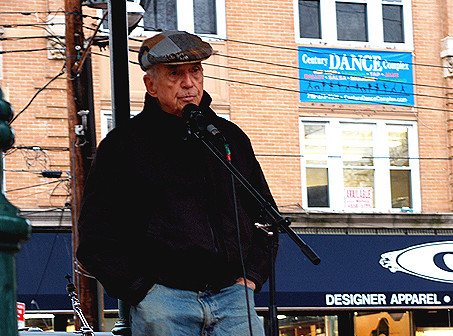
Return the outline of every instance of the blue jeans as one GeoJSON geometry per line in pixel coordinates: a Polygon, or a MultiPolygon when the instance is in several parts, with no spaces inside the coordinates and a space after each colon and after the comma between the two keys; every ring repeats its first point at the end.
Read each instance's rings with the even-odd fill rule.
{"type": "MultiPolygon", "coordinates": [[[[209,291],[201,292],[189,291],[169,288],[162,285],[156,284],[150,290],[145,298],[136,306],[131,307],[130,317],[133,336],[248,336],[250,332],[244,286],[240,284],[235,284],[222,290],[215,294],[209,291]]],[[[253,290],[247,287],[250,304],[250,311],[252,324],[253,336],[264,336],[264,329],[254,309],[254,303],[253,290]]]]}

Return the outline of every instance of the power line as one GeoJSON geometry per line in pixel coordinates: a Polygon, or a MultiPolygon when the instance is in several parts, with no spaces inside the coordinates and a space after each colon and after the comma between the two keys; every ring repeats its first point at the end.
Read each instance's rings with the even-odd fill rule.
{"type": "MultiPolygon", "coordinates": [[[[405,157],[383,156],[363,156],[360,158],[365,159],[375,159],[398,160],[448,160],[453,160],[453,157],[405,157]]],[[[254,155],[262,157],[279,157],[294,158],[298,158],[298,159],[306,157],[305,155],[299,154],[263,154],[257,153],[254,155]]],[[[329,158],[338,159],[342,159],[341,155],[336,156],[332,155],[328,155],[325,157],[329,158]]],[[[374,166],[367,166],[371,168],[376,167],[374,166]]]]}
{"type": "MultiPolygon", "coordinates": [[[[313,83],[318,83],[325,86],[336,86],[347,89],[356,88],[356,86],[347,84],[330,84],[319,80],[302,78],[259,71],[247,69],[238,68],[205,62],[204,64],[206,64],[217,67],[221,67],[240,71],[244,71],[253,73],[278,77],[313,83]]],[[[396,84],[408,86],[415,86],[426,87],[438,89],[448,89],[450,88],[416,83],[408,83],[385,79],[377,78],[366,76],[354,75],[354,77],[361,79],[368,79],[372,78],[373,82],[382,82],[396,85],[396,84]]],[[[312,71],[312,69],[269,62],[249,59],[229,55],[215,54],[218,56],[229,58],[239,59],[264,64],[289,68],[300,70],[312,71]]],[[[434,98],[443,99],[453,99],[445,96],[437,96],[418,93],[406,93],[406,95],[434,98]]],[[[384,87],[384,89],[377,89],[373,87],[372,89],[380,92],[381,93],[386,93],[391,95],[395,95],[395,92],[388,90],[384,87]]],[[[331,93],[331,94],[338,93],[346,93],[346,91],[318,91],[316,92],[331,93]]],[[[351,75],[339,72],[335,75],[346,76],[351,75]]],[[[130,49],[131,52],[139,53],[137,50],[130,49]]],[[[304,91],[300,91],[301,94],[304,91]]],[[[351,99],[352,101],[356,101],[351,99]]]]}
{"type": "MultiPolygon", "coordinates": [[[[304,91],[294,89],[284,88],[268,85],[253,83],[242,81],[224,78],[216,77],[214,76],[204,75],[204,77],[216,80],[226,81],[228,82],[246,85],[259,87],[289,92],[297,93],[301,93],[304,91]]],[[[452,112],[447,109],[442,109],[430,107],[416,106],[410,106],[417,109],[422,109],[435,111],[446,112],[452,112]]],[[[373,102],[365,105],[374,105],[389,106],[393,107],[398,106],[403,106],[389,103],[381,102],[373,102]]],[[[109,55],[101,54],[103,53],[92,52],[93,54],[105,57],[109,57],[109,55]]],[[[135,61],[129,60],[130,64],[139,65],[139,63],[135,61]]],[[[350,101],[353,103],[357,103],[357,101],[353,99],[347,98],[343,98],[350,101]]],[[[449,99],[451,98],[445,97],[436,97],[442,99],[449,99]]],[[[414,94],[416,93],[410,95],[419,96],[417,95],[424,96],[421,94],[414,94]]],[[[131,51],[138,52],[135,50],[129,50],[131,51]]],[[[336,92],[332,92],[333,95],[336,92]]]]}
{"type": "MultiPolygon", "coordinates": [[[[218,40],[228,42],[232,42],[244,44],[264,47],[292,51],[299,51],[299,47],[294,48],[294,47],[279,46],[275,45],[253,42],[240,40],[236,40],[228,38],[213,37],[212,35],[197,34],[198,36],[210,39],[218,40]]],[[[404,63],[417,66],[435,67],[436,68],[448,69],[448,67],[430,64],[417,63],[411,62],[404,62],[404,63]]],[[[143,41],[143,39],[131,37],[129,35],[129,39],[134,41],[141,42],[143,41]]],[[[99,20],[100,18],[96,16],[88,15],[83,16],[99,20]]],[[[320,51],[313,51],[320,54],[330,55],[333,53],[328,53],[320,51]]],[[[90,30],[94,30],[95,29],[87,26],[83,27],[90,30]]],[[[137,28],[141,28],[145,29],[145,26],[138,25],[137,28]]],[[[390,63],[399,63],[399,61],[387,61],[390,63]]],[[[342,49],[332,46],[332,49],[336,49],[340,50],[342,49]]],[[[157,29],[155,31],[157,32],[162,31],[157,29]]],[[[281,65],[283,66],[292,67],[288,65],[281,65]]],[[[347,58],[352,56],[346,55],[347,58]]],[[[262,63],[267,63],[263,61],[262,63]]]]}
{"type": "MultiPolygon", "coordinates": [[[[291,47],[279,46],[271,45],[260,43],[237,40],[235,40],[226,38],[214,37],[206,35],[200,34],[197,35],[207,38],[209,38],[224,41],[234,42],[239,43],[252,45],[279,49],[293,51],[299,51],[299,47],[295,48],[291,47]]],[[[443,66],[427,64],[419,63],[407,62],[403,62],[411,65],[422,66],[440,68],[449,68],[443,66]]],[[[328,53],[320,51],[315,51],[313,52],[326,55],[330,55],[333,53],[328,53]]],[[[399,63],[399,61],[387,61],[390,63],[399,63]]],[[[333,46],[332,45],[332,49],[337,49],[337,48],[333,46]]],[[[350,57],[352,56],[346,55],[346,57],[350,57]]],[[[305,48],[302,45],[301,48],[305,48]]],[[[322,48],[318,48],[321,49],[322,51],[322,48]]],[[[338,49],[341,50],[339,47],[338,49]]],[[[370,50],[373,51],[375,50],[370,50]]]]}
{"type": "Polygon", "coordinates": [[[32,188],[39,187],[41,186],[53,184],[62,182],[63,181],[69,181],[69,179],[67,178],[63,179],[59,179],[55,181],[53,181],[27,186],[14,189],[4,191],[7,193],[12,192],[19,191],[32,188]]]}
{"type": "Polygon", "coordinates": [[[33,146],[25,146],[21,145],[19,146],[13,146],[12,149],[22,149],[35,150],[39,150],[56,151],[69,151],[69,148],[67,147],[51,147],[33,146]]]}
{"type": "Polygon", "coordinates": [[[31,39],[45,39],[60,38],[64,38],[64,36],[58,36],[54,35],[56,36],[26,36],[8,37],[0,37],[0,41],[13,41],[31,39]]]}
{"type": "Polygon", "coordinates": [[[45,89],[55,80],[66,72],[65,70],[65,66],[64,65],[60,72],[51,79],[42,87],[36,92],[24,108],[11,120],[9,124],[11,125],[26,109],[30,106],[33,101],[38,95],[41,92],[45,89]]]}
{"type": "Polygon", "coordinates": [[[62,23],[56,22],[52,22],[48,23],[44,22],[42,23],[37,23],[19,24],[0,24],[0,27],[6,28],[25,27],[33,27],[48,26],[61,25],[65,25],[65,23],[61,22],[62,23]]]}
{"type": "MultiPolygon", "coordinates": [[[[217,64],[209,63],[205,62],[204,64],[216,67],[220,67],[235,70],[247,72],[264,75],[273,76],[300,81],[308,82],[313,83],[317,83],[321,84],[325,86],[338,86],[339,90],[341,88],[347,89],[356,88],[355,86],[347,84],[331,84],[326,84],[326,82],[320,81],[313,79],[307,79],[296,77],[265,72],[262,72],[254,70],[239,68],[217,64]]],[[[444,96],[437,96],[418,93],[405,93],[405,95],[416,96],[428,98],[446,99],[448,100],[453,98],[448,97],[444,96]]],[[[375,79],[373,80],[378,81],[387,82],[393,84],[408,85],[416,86],[419,84],[411,83],[402,83],[389,80],[375,79]]],[[[383,89],[377,89],[372,87],[373,90],[377,90],[381,93],[385,93],[391,95],[399,95],[391,90],[383,89]]],[[[322,93],[329,94],[348,93],[345,91],[324,91],[316,91],[322,93]]],[[[260,86],[268,88],[280,89],[286,91],[290,90],[288,89],[280,88],[268,86],[264,86],[260,84],[254,84],[250,83],[250,85],[260,86]]],[[[370,77],[364,76],[355,76],[353,77],[361,78],[365,79],[370,77]]],[[[306,70],[310,70],[303,68],[290,66],[293,68],[306,70]]],[[[299,91],[291,90],[295,92],[302,93],[305,91],[297,90],[299,91]]],[[[139,52],[130,48],[130,51],[138,53],[139,52]]],[[[132,61],[130,62],[134,64],[139,64],[136,62],[132,61]]],[[[215,77],[210,77],[214,79],[220,79],[215,77]]],[[[383,102],[373,102],[377,104],[383,102]]],[[[245,84],[245,82],[240,82],[241,84],[245,84]]],[[[355,100],[351,99],[349,100],[356,102],[355,100]]],[[[396,106],[393,104],[386,104],[389,105],[396,106]]],[[[229,57],[229,56],[222,55],[222,56],[229,57]]]]}
{"type": "MultiPolygon", "coordinates": [[[[223,78],[206,75],[203,77],[208,78],[230,82],[240,84],[254,86],[259,87],[284,91],[298,93],[300,94],[302,91],[294,89],[282,88],[273,86],[247,82],[230,79],[223,78]]],[[[418,109],[422,109],[436,111],[447,112],[451,112],[450,110],[446,109],[442,109],[430,107],[416,106],[410,106],[418,109]]],[[[402,106],[383,102],[374,102],[370,105],[392,106],[393,107],[398,106],[402,106]]],[[[345,99],[350,101],[352,102],[356,102],[356,100],[345,98],[345,99]]]]}
{"type": "MultiPolygon", "coordinates": [[[[216,56],[218,56],[228,58],[235,59],[263,64],[275,66],[290,68],[298,70],[313,70],[311,69],[303,68],[301,67],[282,64],[277,63],[258,60],[251,59],[242,57],[227,55],[220,54],[216,54],[216,56]]],[[[432,85],[416,83],[404,83],[416,86],[423,87],[439,89],[451,89],[448,87],[436,86],[432,85]]],[[[377,79],[375,80],[386,82],[395,83],[395,81],[388,80],[384,79],[377,79]]],[[[366,76],[363,77],[355,75],[354,74],[355,77],[362,78],[370,78],[366,76]]],[[[342,75],[347,75],[345,74],[340,72],[337,74],[342,75]]],[[[305,79],[301,79],[299,80],[303,80],[305,79]]]]}
{"type": "MultiPolygon", "coordinates": [[[[249,59],[241,57],[219,54],[215,54],[218,56],[247,61],[270,65],[283,67],[301,70],[312,71],[313,69],[270,62],[258,60],[249,59]]],[[[368,76],[353,75],[354,77],[361,78],[373,78],[373,81],[403,84],[408,85],[424,87],[440,89],[451,89],[446,87],[415,83],[405,83],[387,79],[376,78],[368,76]]],[[[219,40],[235,42],[273,48],[295,51],[299,51],[299,49],[290,47],[277,46],[259,43],[228,39],[215,37],[213,38],[219,40]]],[[[448,67],[418,63],[408,62],[404,62],[405,64],[409,64],[417,66],[423,66],[447,69],[448,67]]],[[[310,79],[298,78],[292,78],[293,79],[312,82],[325,83],[323,82],[310,79]]],[[[142,39],[131,37],[128,38],[131,40],[141,42],[142,39]]],[[[439,97],[426,95],[426,97],[449,99],[448,97],[439,97]]],[[[320,53],[326,55],[331,55],[333,54],[320,51],[315,53],[320,53]]],[[[350,75],[338,71],[337,75],[350,75]]],[[[388,61],[388,63],[399,63],[399,61],[388,61]]],[[[212,36],[197,34],[205,37],[212,38],[212,36]]],[[[94,30],[92,27],[83,26],[88,29],[94,30]]],[[[138,50],[129,49],[133,52],[138,53],[138,50]]],[[[221,65],[210,64],[212,65],[221,67],[221,65]]],[[[341,85],[347,87],[352,87],[348,85],[341,85]]],[[[413,93],[413,95],[422,95],[413,93]]],[[[347,58],[352,56],[346,55],[347,58]]],[[[285,77],[280,75],[274,75],[283,77],[285,77]]],[[[275,74],[268,74],[271,75],[275,74]]]]}
{"type": "MultiPolygon", "coordinates": [[[[330,86],[324,82],[316,80],[310,79],[305,79],[297,77],[290,76],[270,73],[262,72],[254,70],[239,68],[217,64],[209,63],[205,62],[204,64],[212,66],[218,67],[247,72],[264,75],[272,76],[300,81],[316,83],[322,84],[330,86]]],[[[408,93],[408,95],[419,96],[424,97],[444,99],[453,99],[453,97],[451,98],[443,96],[438,96],[428,95],[417,93],[408,93]]],[[[340,87],[351,88],[355,88],[354,86],[345,84],[332,84],[340,87]]],[[[378,91],[383,93],[394,94],[392,91],[379,89],[378,91]]],[[[346,93],[346,91],[336,91],[333,93],[346,93]]],[[[393,84],[402,84],[398,82],[387,81],[393,84]]],[[[417,85],[410,83],[404,83],[404,85],[417,85]]],[[[360,78],[366,78],[359,76],[354,76],[360,78]]],[[[316,91],[319,92],[325,92],[323,91],[316,91]]],[[[378,78],[377,81],[381,81],[378,78]]],[[[303,68],[298,68],[301,69],[303,68]]],[[[330,91],[325,91],[328,92],[330,91]]]]}
{"type": "Polygon", "coordinates": [[[51,50],[55,50],[55,48],[51,47],[42,47],[44,48],[27,49],[9,50],[0,50],[0,54],[16,53],[27,52],[45,51],[51,50]]]}
{"type": "Polygon", "coordinates": [[[8,11],[0,12],[0,15],[23,15],[27,16],[35,14],[50,14],[57,13],[55,14],[61,13],[65,13],[64,10],[57,10],[55,11],[8,11]]]}

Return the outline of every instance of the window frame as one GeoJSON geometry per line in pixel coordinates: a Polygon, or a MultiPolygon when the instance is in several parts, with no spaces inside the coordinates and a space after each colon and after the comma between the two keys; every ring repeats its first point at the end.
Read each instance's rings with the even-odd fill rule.
{"type": "MultiPolygon", "coordinates": [[[[176,0],[177,13],[177,29],[181,31],[185,31],[189,33],[196,34],[194,28],[193,0],[176,0]]],[[[225,0],[216,0],[216,16],[217,34],[197,34],[201,37],[226,39],[226,17],[225,0]]],[[[131,36],[142,36],[151,37],[161,32],[159,31],[145,31],[143,27],[143,18],[131,34],[131,36]]],[[[134,2],[139,4],[141,0],[134,0],[134,2]]]]}
{"type": "Polygon", "coordinates": [[[413,50],[413,40],[412,11],[411,0],[401,0],[398,2],[394,0],[319,0],[320,4],[320,16],[321,39],[311,38],[300,38],[299,11],[299,0],[294,0],[294,14],[295,38],[297,44],[306,45],[316,45],[353,48],[379,48],[403,50],[413,50]],[[336,2],[360,3],[367,5],[366,16],[367,18],[368,42],[348,41],[342,41],[337,39],[336,2]],[[398,43],[384,42],[384,25],[383,20],[382,5],[403,5],[403,32],[405,43],[398,43]],[[372,29],[370,27],[377,27],[372,29]]]}
{"type": "MultiPolygon", "coordinates": [[[[101,134],[101,140],[105,138],[107,134],[112,130],[110,129],[109,131],[109,122],[111,122],[113,117],[112,114],[112,110],[104,109],[102,109],[101,112],[100,116],[101,118],[100,122],[101,128],[100,126],[101,134]]],[[[143,111],[140,110],[131,110],[130,113],[130,117],[131,119],[143,111]]],[[[217,116],[221,117],[227,120],[230,120],[230,115],[226,113],[217,113],[217,116]]]]}
{"type": "MultiPolygon", "coordinates": [[[[383,147],[382,143],[388,144],[388,129],[387,125],[408,126],[408,158],[419,158],[417,122],[409,121],[371,119],[331,118],[299,117],[299,137],[301,170],[302,208],[311,211],[330,212],[334,211],[347,212],[373,213],[378,212],[389,212],[400,213],[402,208],[392,208],[390,172],[393,168],[390,164],[388,145],[383,147]],[[342,139],[341,128],[341,123],[364,124],[374,124],[373,141],[373,152],[374,162],[373,166],[365,166],[361,169],[374,169],[374,208],[368,209],[364,208],[354,209],[345,207],[344,196],[343,166],[342,151],[342,142],[334,139],[342,139]],[[304,135],[304,123],[314,123],[326,125],[326,145],[328,178],[329,207],[308,207],[308,197],[306,169],[313,167],[306,164],[304,135]]],[[[421,212],[420,167],[418,159],[409,159],[410,180],[412,208],[408,211],[421,212]]]]}

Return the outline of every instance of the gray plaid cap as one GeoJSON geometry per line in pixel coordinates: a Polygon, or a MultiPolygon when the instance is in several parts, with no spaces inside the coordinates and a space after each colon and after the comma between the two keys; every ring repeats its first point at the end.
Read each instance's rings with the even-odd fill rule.
{"type": "Polygon", "coordinates": [[[138,59],[142,70],[145,71],[155,64],[159,63],[168,64],[177,64],[192,63],[204,60],[211,56],[213,51],[210,44],[201,40],[198,36],[182,31],[166,31],[145,40],[143,42],[140,49],[138,59]]]}

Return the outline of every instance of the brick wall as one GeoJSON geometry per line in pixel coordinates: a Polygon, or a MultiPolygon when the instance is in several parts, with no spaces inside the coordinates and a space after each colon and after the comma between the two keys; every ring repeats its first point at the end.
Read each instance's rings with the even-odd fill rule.
{"type": "Polygon", "coordinates": [[[300,163],[299,152],[298,103],[299,91],[297,63],[297,48],[294,37],[293,1],[250,1],[246,2],[226,1],[227,15],[228,51],[230,56],[229,63],[230,69],[229,78],[234,81],[249,83],[257,86],[243,84],[234,82],[230,82],[231,98],[231,119],[239,125],[250,137],[255,150],[277,202],[280,206],[301,203],[300,163]],[[255,71],[260,73],[241,71],[235,68],[255,71]],[[248,42],[257,44],[240,43],[248,42]]]}
{"type": "MultiPolygon", "coordinates": [[[[226,0],[227,42],[216,47],[229,58],[219,57],[214,61],[230,66],[220,74],[230,81],[216,89],[214,83],[208,82],[214,91],[214,105],[222,112],[229,111],[231,120],[237,123],[249,136],[279,206],[299,205],[302,199],[300,173],[299,125],[297,120],[301,116],[349,117],[359,118],[418,120],[420,155],[422,206],[424,212],[449,212],[451,208],[450,163],[447,159],[450,155],[449,125],[450,115],[446,109],[446,100],[437,98],[446,95],[446,88],[452,83],[443,79],[440,55],[440,40],[452,29],[440,24],[446,16],[444,8],[452,8],[448,0],[438,2],[413,0],[414,55],[415,83],[425,85],[416,87],[416,106],[425,107],[416,109],[398,107],[333,104],[304,104],[299,102],[297,47],[294,34],[294,5],[292,0],[276,1],[240,1],[226,0]],[[418,64],[429,64],[437,67],[426,67],[418,64]]],[[[6,187],[9,199],[17,206],[27,209],[61,206],[66,200],[67,192],[62,181],[31,188],[27,187],[56,181],[39,177],[39,171],[46,169],[69,171],[66,99],[66,75],[62,75],[37,97],[31,105],[13,124],[16,134],[16,146],[37,147],[42,149],[17,149],[9,152],[6,158],[6,187]]],[[[59,73],[64,63],[61,59],[49,60],[47,50],[25,53],[5,53],[1,58],[0,84],[17,112],[25,106],[38,89],[59,73]]],[[[1,42],[2,51],[47,48],[47,40],[43,38],[16,40],[10,38],[21,36],[45,36],[45,30],[39,26],[4,27],[6,40],[1,42]]],[[[93,63],[96,120],[100,123],[100,109],[108,109],[108,98],[105,94],[109,84],[105,70],[105,58],[94,56],[93,63]]],[[[50,0],[28,1],[25,9],[23,1],[12,0],[0,2],[0,12],[32,10],[41,11],[64,9],[64,0],[50,0]]],[[[0,24],[37,24],[46,19],[47,14],[25,15],[0,13],[0,24]]],[[[131,81],[141,81],[141,73],[133,70],[131,81]]],[[[142,96],[138,87],[133,97],[142,96]]]]}

